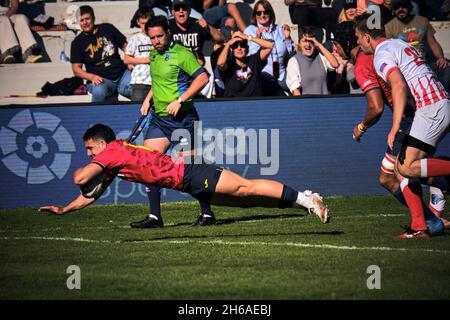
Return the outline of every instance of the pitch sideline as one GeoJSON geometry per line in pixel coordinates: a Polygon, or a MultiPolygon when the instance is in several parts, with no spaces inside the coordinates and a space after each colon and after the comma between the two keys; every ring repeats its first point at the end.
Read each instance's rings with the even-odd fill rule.
{"type": "Polygon", "coordinates": [[[277,246],[283,246],[307,248],[343,250],[358,250],[362,251],[367,250],[377,251],[410,252],[422,252],[450,254],[450,250],[428,249],[393,248],[391,247],[368,247],[346,246],[340,246],[324,244],[314,244],[291,242],[261,242],[251,241],[247,242],[241,241],[230,241],[216,240],[206,241],[202,240],[198,241],[186,240],[147,240],[125,241],[95,240],[91,239],[79,238],[49,237],[0,237],[0,240],[33,240],[56,241],[65,241],[80,242],[95,243],[118,244],[145,244],[154,243],[177,244],[195,244],[218,245],[254,245],[277,246]]]}

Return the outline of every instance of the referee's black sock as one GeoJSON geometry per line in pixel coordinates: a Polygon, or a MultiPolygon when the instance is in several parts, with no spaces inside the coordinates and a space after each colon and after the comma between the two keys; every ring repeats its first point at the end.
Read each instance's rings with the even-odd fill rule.
{"type": "Polygon", "coordinates": [[[286,185],[283,185],[283,189],[280,201],[279,202],[279,208],[292,208],[296,202],[298,197],[299,192],[295,190],[291,187],[286,185]]]}
{"type": "Polygon", "coordinates": [[[203,200],[199,200],[201,214],[204,215],[208,215],[212,217],[214,217],[214,215],[211,209],[211,207],[210,203],[203,200]]]}
{"type": "Polygon", "coordinates": [[[147,194],[149,201],[150,210],[149,215],[153,216],[159,220],[161,220],[161,204],[160,206],[161,191],[160,193],[161,188],[156,186],[148,185],[147,186],[147,194]]]}
{"type": "Polygon", "coordinates": [[[200,213],[203,215],[208,215],[212,217],[214,217],[214,215],[212,211],[210,203],[211,197],[209,194],[201,194],[196,197],[199,202],[200,208],[200,213]]]}

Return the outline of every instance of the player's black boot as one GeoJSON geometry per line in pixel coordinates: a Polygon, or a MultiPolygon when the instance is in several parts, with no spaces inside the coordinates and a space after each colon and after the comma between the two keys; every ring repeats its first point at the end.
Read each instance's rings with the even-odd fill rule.
{"type": "Polygon", "coordinates": [[[216,222],[215,216],[214,215],[210,215],[200,214],[198,218],[194,224],[192,225],[195,226],[203,226],[214,225],[216,222]]]}
{"type": "Polygon", "coordinates": [[[133,228],[162,228],[163,226],[163,222],[162,218],[158,219],[156,219],[152,217],[147,216],[144,220],[139,221],[130,223],[130,226],[133,228]]]}

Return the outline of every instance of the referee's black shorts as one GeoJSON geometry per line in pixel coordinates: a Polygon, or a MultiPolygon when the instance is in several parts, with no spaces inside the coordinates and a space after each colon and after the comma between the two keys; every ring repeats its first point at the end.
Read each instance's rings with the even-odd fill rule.
{"type": "Polygon", "coordinates": [[[182,191],[190,194],[196,197],[201,194],[211,194],[215,193],[216,187],[223,169],[217,166],[209,164],[185,164],[184,167],[183,188],[182,191]]]}

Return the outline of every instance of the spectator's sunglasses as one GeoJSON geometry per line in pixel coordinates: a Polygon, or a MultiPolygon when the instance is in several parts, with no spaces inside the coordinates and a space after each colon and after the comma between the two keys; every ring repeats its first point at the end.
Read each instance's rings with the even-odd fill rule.
{"type": "Polygon", "coordinates": [[[173,9],[176,13],[177,12],[181,10],[181,11],[185,11],[185,12],[189,11],[190,8],[187,5],[183,4],[178,4],[173,7],[173,9]]]}
{"type": "Polygon", "coordinates": [[[257,11],[255,12],[256,16],[269,15],[270,13],[269,11],[265,10],[261,11],[257,11]]]}
{"type": "Polygon", "coordinates": [[[241,40],[243,41],[238,41],[232,44],[231,47],[233,49],[237,49],[239,47],[245,49],[247,49],[248,45],[248,44],[247,40],[241,40]]]}

